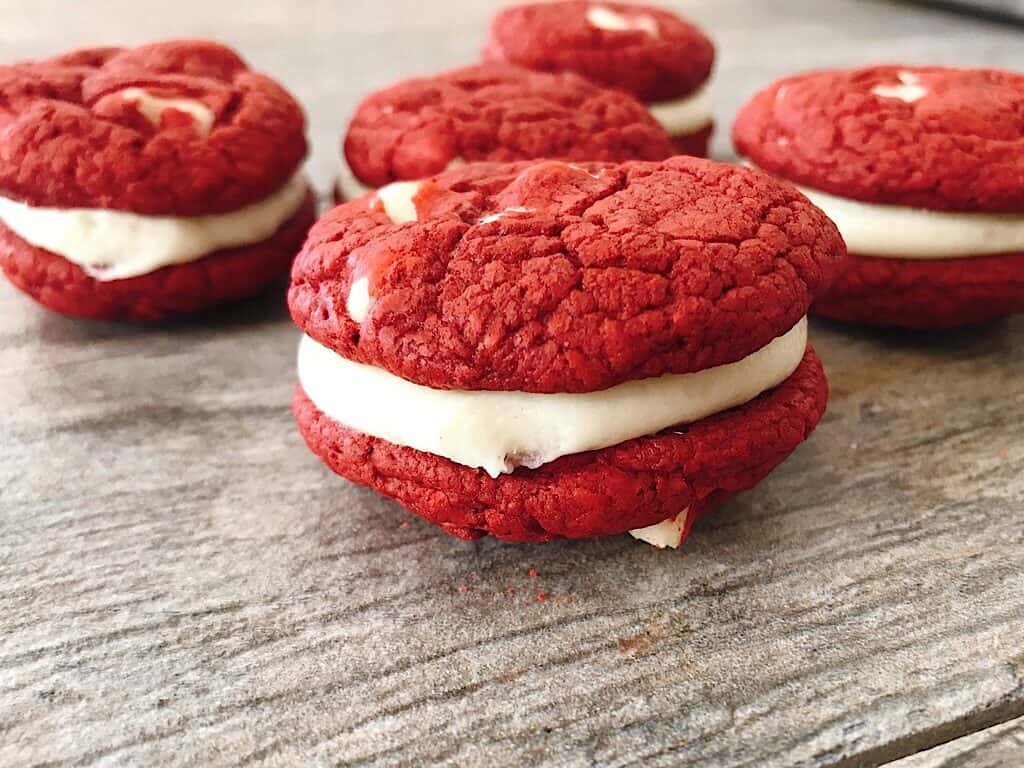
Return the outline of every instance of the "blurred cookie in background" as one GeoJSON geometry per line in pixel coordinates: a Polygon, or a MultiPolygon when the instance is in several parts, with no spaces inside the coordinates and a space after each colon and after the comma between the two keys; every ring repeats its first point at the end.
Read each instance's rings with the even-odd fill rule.
{"type": "Polygon", "coordinates": [[[350,123],[343,145],[344,157],[357,185],[347,184],[343,173],[338,199],[351,199],[387,183],[422,179],[461,164],[482,161],[515,161],[541,159],[591,161],[660,160],[675,154],[668,134],[639,101],[620,91],[604,88],[572,73],[554,75],[505,64],[487,64],[445,72],[432,77],[410,79],[371,94],[362,101],[350,123]]]}
{"type": "Polygon", "coordinates": [[[1024,309],[1024,75],[998,70],[902,66],[879,66],[852,70],[813,72],[779,80],[753,97],[740,112],[732,132],[737,150],[755,165],[794,184],[835,221],[848,246],[850,258],[833,286],[815,301],[814,313],[844,321],[915,328],[939,328],[992,321],[1024,309]]]}
{"type": "Polygon", "coordinates": [[[305,121],[301,108],[283,88],[268,77],[252,72],[235,52],[217,43],[199,40],[165,42],[134,48],[100,48],[0,67],[0,264],[12,283],[46,307],[65,314],[108,319],[152,320],[193,311],[255,293],[286,273],[315,215],[315,200],[300,167],[306,154],[305,121]]]}
{"type": "Polygon", "coordinates": [[[672,136],[678,153],[705,157],[713,127],[713,112],[708,86],[715,55],[714,45],[700,29],[670,12],[651,6],[614,2],[573,1],[523,4],[502,10],[493,18],[483,56],[485,61],[505,61],[540,71],[555,72],[574,71],[597,83],[627,91],[643,101],[672,136]]]}

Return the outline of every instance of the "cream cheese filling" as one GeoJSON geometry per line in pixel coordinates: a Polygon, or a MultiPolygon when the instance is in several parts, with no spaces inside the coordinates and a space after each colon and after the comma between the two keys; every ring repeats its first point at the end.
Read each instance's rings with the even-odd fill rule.
{"type": "Polygon", "coordinates": [[[793,328],[752,354],[736,362],[686,374],[674,374],[623,383],[598,392],[542,394],[511,391],[473,391],[433,389],[407,381],[380,368],[351,361],[304,335],[298,349],[298,379],[313,404],[331,419],[347,427],[399,445],[441,456],[464,466],[483,469],[494,478],[522,467],[536,468],[565,455],[600,449],[678,425],[691,423],[749,401],[788,378],[799,365],[807,348],[807,321],[804,317],[793,328]]]}
{"type": "Polygon", "coordinates": [[[912,259],[944,259],[971,256],[1004,254],[1024,251],[1024,214],[993,214],[937,211],[892,205],[875,204],[843,198],[798,185],[799,190],[834,221],[843,237],[850,252],[858,255],[912,259]]]}
{"type": "Polygon", "coordinates": [[[0,221],[21,238],[32,245],[57,254],[78,265],[93,278],[103,281],[119,280],[149,273],[164,267],[198,260],[218,250],[257,243],[269,238],[299,209],[308,192],[308,183],[303,173],[298,173],[271,195],[255,203],[227,213],[187,217],[142,215],[125,211],[102,209],[36,207],[0,196],[0,221]]]}
{"type": "Polygon", "coordinates": [[[682,136],[695,133],[708,125],[713,118],[713,106],[708,86],[704,85],[694,92],[685,97],[676,100],[652,103],[647,105],[651,113],[671,136],[682,136]]]}
{"type": "MultiPolygon", "coordinates": [[[[394,184],[403,185],[410,185],[422,182],[404,181],[394,182],[379,188],[371,187],[362,182],[355,174],[343,155],[337,182],[337,190],[340,195],[339,203],[351,201],[386,188],[394,184]]],[[[443,170],[447,171],[465,165],[466,161],[459,156],[451,160],[443,170]]]]}
{"type": "Polygon", "coordinates": [[[368,186],[358,179],[347,162],[343,156],[337,184],[340,199],[339,202],[348,202],[359,198],[376,191],[376,188],[368,186]]]}

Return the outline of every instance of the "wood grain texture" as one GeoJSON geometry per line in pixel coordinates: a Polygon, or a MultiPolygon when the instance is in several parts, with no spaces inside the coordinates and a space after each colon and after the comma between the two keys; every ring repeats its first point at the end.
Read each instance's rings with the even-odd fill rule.
{"type": "Polygon", "coordinates": [[[1020,718],[969,735],[940,746],[907,757],[890,764],[892,768],[1003,768],[1007,766],[1018,766],[1024,764],[1024,718],[1020,718]]]}
{"type": "MultiPolygon", "coordinates": [[[[815,322],[812,331],[834,387],[830,410],[815,436],[764,484],[701,523],[682,553],[656,552],[627,538],[523,547],[457,541],[327,472],[302,445],[288,412],[298,334],[287,319],[281,291],[178,325],[149,328],[80,322],[45,314],[3,282],[0,298],[0,765],[553,765],[841,766],[878,764],[1024,714],[1024,317],[988,329],[918,335],[870,333],[815,322]]],[[[253,2],[247,3],[2,1],[4,57],[40,55],[72,46],[194,33],[224,38],[294,89],[311,112],[312,174],[324,190],[334,173],[340,125],[362,93],[401,76],[471,59],[495,2],[253,2]]],[[[722,50],[716,81],[719,155],[728,155],[727,120],[741,101],[771,78],[801,68],[895,59],[1024,67],[1020,33],[881,3],[711,0],[678,4],[712,30],[722,50]]]]}

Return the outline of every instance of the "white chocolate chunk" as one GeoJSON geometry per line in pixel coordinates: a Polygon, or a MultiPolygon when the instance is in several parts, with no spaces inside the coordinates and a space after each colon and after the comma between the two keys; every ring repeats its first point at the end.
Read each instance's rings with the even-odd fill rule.
{"type": "Polygon", "coordinates": [[[486,224],[495,222],[511,214],[518,213],[529,213],[534,211],[534,209],[520,206],[514,206],[503,210],[503,211],[488,215],[479,219],[478,224],[486,224]]]}
{"type": "Polygon", "coordinates": [[[682,542],[682,537],[685,530],[689,510],[685,509],[675,517],[650,526],[629,531],[631,536],[661,549],[667,548],[677,549],[682,542]]]}
{"type": "Polygon", "coordinates": [[[392,183],[380,188],[371,200],[371,205],[374,200],[379,201],[388,217],[396,224],[400,224],[417,221],[418,217],[414,199],[421,186],[422,182],[418,181],[401,181],[392,183]]]}
{"type": "Polygon", "coordinates": [[[900,72],[897,76],[900,84],[886,85],[879,85],[872,89],[873,94],[886,98],[896,99],[908,103],[913,103],[928,94],[928,90],[921,85],[918,76],[910,72],[900,72]]]}
{"type": "Polygon", "coordinates": [[[157,96],[142,88],[132,87],[118,92],[126,102],[133,103],[140,114],[148,121],[156,127],[161,126],[162,116],[166,110],[170,109],[187,114],[192,117],[195,128],[198,134],[204,137],[209,134],[215,119],[213,111],[205,104],[199,100],[181,97],[175,98],[166,98],[157,96]]]}
{"type": "Polygon", "coordinates": [[[346,309],[353,322],[362,323],[365,319],[373,302],[369,292],[369,277],[361,277],[352,283],[346,303],[346,309]]]}
{"type": "Polygon", "coordinates": [[[657,21],[653,16],[646,14],[636,14],[628,16],[619,13],[608,7],[599,5],[593,5],[588,8],[586,15],[587,21],[593,26],[600,29],[612,31],[642,31],[654,37],[658,37],[660,32],[657,21]]]}

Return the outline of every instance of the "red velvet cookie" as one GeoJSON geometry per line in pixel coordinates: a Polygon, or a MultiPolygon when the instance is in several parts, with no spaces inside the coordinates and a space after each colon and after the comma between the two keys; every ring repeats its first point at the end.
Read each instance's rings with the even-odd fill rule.
{"type": "Polygon", "coordinates": [[[693,97],[707,85],[714,61],[714,45],[697,27],[660,8],[627,3],[578,0],[518,5],[501,10],[493,19],[483,57],[487,61],[503,61],[544,72],[575,72],[597,83],[629,92],[652,106],[683,153],[705,155],[712,126],[709,103],[701,116],[692,109],[684,112],[683,122],[660,109],[693,97]]]}
{"type": "Polygon", "coordinates": [[[513,161],[543,158],[588,161],[659,160],[675,154],[668,136],[640,102],[623,93],[598,87],[575,75],[537,73],[513,66],[496,64],[455,70],[432,77],[408,80],[370,95],[359,105],[344,142],[344,155],[358,181],[373,188],[398,180],[411,180],[431,176],[457,164],[484,161],[513,161]]]}
{"type": "Polygon", "coordinates": [[[732,130],[737,149],[760,168],[800,186],[838,223],[852,255],[842,275],[814,306],[817,313],[843,320],[918,328],[944,327],[992,320],[1024,309],[1024,75],[998,70],[976,70],[892,65],[845,71],[814,72],[780,80],[756,95],[741,111],[732,130]],[[888,243],[879,233],[892,233],[888,243]]]}
{"type": "MultiPolygon", "coordinates": [[[[289,301],[292,316],[328,367],[316,370],[317,382],[304,377],[302,350],[294,411],[307,444],[336,472],[389,496],[455,535],[470,539],[489,533],[512,542],[616,534],[661,523],[688,509],[687,526],[704,510],[755,484],[807,437],[823,413],[828,391],[820,363],[804,340],[789,348],[789,364],[775,382],[686,423],[669,420],[662,427],[589,449],[538,460],[544,449],[507,453],[508,467],[498,474],[414,445],[416,440],[389,439],[334,417],[336,403],[317,403],[316,391],[357,398],[361,383],[323,378],[326,370],[381,377],[381,392],[396,386],[410,398],[439,398],[460,408],[481,394],[511,395],[528,410],[544,398],[569,396],[569,410],[594,393],[613,398],[640,387],[685,386],[697,378],[746,364],[800,330],[812,299],[831,282],[845,254],[833,224],[794,190],[752,170],[678,156],[661,162],[577,165],[558,161],[466,165],[421,182],[401,183],[333,209],[315,225],[293,267],[289,301]]],[[[427,436],[454,443],[466,437],[454,433],[427,436]]],[[[351,403],[365,413],[375,403],[351,403]]]]}
{"type": "Polygon", "coordinates": [[[254,293],[286,270],[316,212],[311,192],[296,174],[306,152],[303,111],[290,95],[269,78],[250,71],[236,52],[208,41],[172,41],[130,49],[102,48],[0,67],[0,265],[16,285],[48,307],[68,314],[107,318],[154,319],[254,293]]]}

